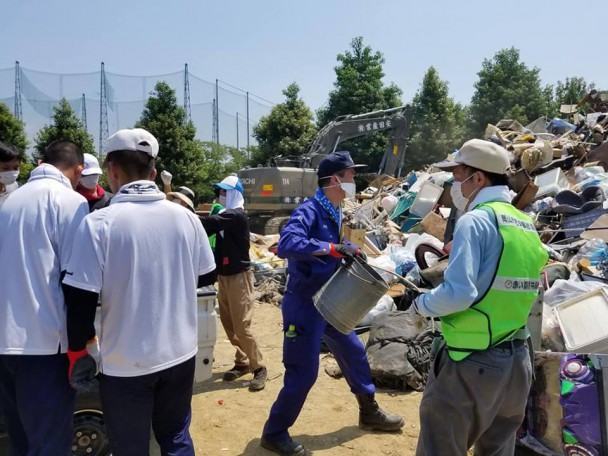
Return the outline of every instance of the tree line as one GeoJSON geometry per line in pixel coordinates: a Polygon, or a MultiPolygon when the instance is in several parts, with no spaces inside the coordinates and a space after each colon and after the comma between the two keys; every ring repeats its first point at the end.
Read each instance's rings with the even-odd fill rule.
{"type": "MultiPolygon", "coordinates": [[[[569,77],[553,86],[541,86],[539,67],[530,67],[523,62],[517,49],[509,48],[498,51],[492,58],[483,60],[472,99],[468,105],[457,103],[449,94],[448,82],[441,79],[436,69],[430,66],[411,102],[413,113],[406,153],[405,170],[417,169],[424,165],[444,159],[448,153],[468,139],[482,136],[487,124],[507,118],[516,120],[525,125],[541,117],[552,118],[559,115],[559,107],[563,104],[576,104],[595,84],[589,84],[581,77],[569,77]]],[[[253,165],[264,164],[272,157],[278,155],[298,155],[306,151],[306,147],[321,128],[340,115],[363,113],[402,105],[402,90],[394,84],[384,84],[384,55],[364,44],[362,36],[351,41],[349,50],[337,56],[336,77],[333,90],[329,94],[327,103],[314,114],[299,96],[299,86],[295,81],[283,91],[285,101],[275,106],[268,116],[262,118],[253,131],[259,147],[253,155],[253,165]]],[[[349,150],[355,159],[377,170],[386,145],[386,137],[379,132],[342,143],[340,147],[349,150]]]]}
{"type": "MultiPolygon", "coordinates": [[[[363,37],[355,37],[346,52],[338,54],[335,68],[336,80],[325,105],[313,113],[300,96],[298,83],[294,82],[283,90],[284,101],[274,106],[268,115],[263,117],[252,130],[259,146],[239,149],[196,139],[196,127],[187,117],[184,108],[178,104],[175,91],[165,82],[158,82],[151,93],[136,127],[145,128],[158,138],[160,149],[157,161],[158,174],[165,169],[173,173],[175,186],[186,185],[196,193],[198,201],[209,201],[212,195],[212,184],[247,165],[265,165],[271,157],[300,155],[305,151],[319,130],[338,116],[388,109],[402,105],[402,91],[396,84],[384,84],[384,55],[364,44],[363,37]]],[[[436,69],[430,66],[411,102],[413,114],[406,151],[405,170],[417,169],[426,164],[439,161],[469,138],[481,136],[487,124],[506,118],[517,120],[524,125],[542,116],[550,118],[558,116],[560,104],[576,104],[594,85],[577,76],[569,77],[553,86],[542,86],[538,68],[523,63],[517,48],[499,50],[493,57],[483,60],[469,105],[458,104],[449,94],[448,82],[441,79],[436,69]]],[[[8,107],[0,103],[0,140],[14,145],[23,156],[20,180],[24,182],[49,143],[56,139],[68,139],[79,145],[84,152],[95,154],[93,139],[65,98],[53,110],[52,123],[39,131],[34,141],[32,158],[25,155],[28,144],[22,123],[13,117],[8,107]]],[[[350,151],[356,161],[370,165],[370,169],[377,169],[386,146],[386,137],[380,132],[343,142],[340,147],[350,151]]]]}

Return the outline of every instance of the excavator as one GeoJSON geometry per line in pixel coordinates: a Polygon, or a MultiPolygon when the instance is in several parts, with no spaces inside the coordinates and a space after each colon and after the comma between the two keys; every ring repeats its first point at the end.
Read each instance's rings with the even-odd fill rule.
{"type": "Polygon", "coordinates": [[[309,146],[305,154],[299,156],[273,157],[265,167],[245,168],[238,173],[243,185],[245,205],[249,218],[251,231],[262,234],[278,234],[286,223],[291,213],[305,198],[314,195],[317,187],[316,170],[321,160],[328,154],[335,151],[341,142],[354,138],[377,132],[388,132],[388,143],[378,171],[379,175],[399,176],[403,165],[406,139],[408,135],[412,112],[410,105],[355,115],[340,116],[321,129],[309,146]]]}

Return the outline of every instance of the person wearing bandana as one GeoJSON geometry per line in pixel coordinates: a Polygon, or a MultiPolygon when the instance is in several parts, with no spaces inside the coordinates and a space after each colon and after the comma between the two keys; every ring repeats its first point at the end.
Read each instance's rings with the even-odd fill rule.
{"type": "Polygon", "coordinates": [[[113,194],[104,190],[99,183],[102,172],[97,159],[94,155],[85,152],[84,157],[84,168],[78,185],[76,191],[87,199],[89,206],[90,212],[106,207],[110,204],[110,200],[113,194]]]}
{"type": "Polygon", "coordinates": [[[325,321],[313,304],[313,295],[329,280],[344,259],[351,260],[355,257],[366,258],[362,250],[340,237],[343,218],[341,200],[355,196],[354,174],[356,169],[365,165],[355,165],[347,151],[339,151],[328,155],[320,163],[317,172],[319,187],[315,195],[309,198],[295,210],[281,233],[278,248],[278,256],[288,259],[288,277],[285,295],[281,305],[285,335],[283,346],[283,361],[285,368],[284,385],[272,407],[261,438],[261,447],[281,455],[306,455],[306,449],[291,438],[288,430],[295,422],[318,375],[321,341],[323,337],[337,361],[351,390],[359,403],[359,427],[366,430],[383,431],[398,431],[404,424],[404,420],[399,416],[390,415],[381,409],[375,400],[375,388],[372,382],[370,368],[363,345],[354,332],[344,335],[325,321]]]}

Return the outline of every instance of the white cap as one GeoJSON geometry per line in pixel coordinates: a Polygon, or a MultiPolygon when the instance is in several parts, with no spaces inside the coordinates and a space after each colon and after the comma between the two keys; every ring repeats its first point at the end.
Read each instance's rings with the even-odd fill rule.
{"type": "Polygon", "coordinates": [[[132,129],[123,129],[118,131],[107,139],[106,154],[116,151],[125,150],[143,152],[154,158],[158,155],[159,146],[157,140],[152,134],[145,130],[140,128],[136,128],[132,129]]]}
{"type": "Polygon", "coordinates": [[[464,143],[464,144],[454,156],[452,161],[444,161],[433,165],[439,168],[449,170],[461,165],[466,165],[481,170],[497,174],[505,175],[510,163],[506,149],[489,141],[478,139],[472,139],[464,143]]]}
{"type": "Polygon", "coordinates": [[[84,153],[84,168],[81,175],[85,176],[97,174],[98,175],[102,174],[102,171],[99,165],[97,158],[93,155],[88,153],[84,153]]]}
{"type": "Polygon", "coordinates": [[[231,175],[222,180],[220,183],[213,184],[213,188],[214,187],[226,190],[238,190],[242,195],[243,191],[243,187],[241,182],[237,176],[231,175]]]}

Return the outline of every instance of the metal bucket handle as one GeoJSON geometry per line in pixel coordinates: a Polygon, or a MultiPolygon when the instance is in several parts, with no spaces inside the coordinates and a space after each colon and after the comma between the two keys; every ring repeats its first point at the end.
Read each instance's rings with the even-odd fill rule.
{"type": "MultiPolygon", "coordinates": [[[[370,265],[368,265],[374,269],[377,269],[391,274],[397,277],[402,284],[409,288],[414,290],[415,291],[420,293],[422,292],[415,284],[408,280],[404,277],[394,272],[377,266],[370,265]]],[[[365,260],[358,258],[360,257],[355,257],[355,260],[362,262],[365,260]]],[[[366,281],[368,283],[372,283],[367,281],[366,281]]],[[[364,280],[366,279],[362,279],[360,280],[364,280]]]]}

